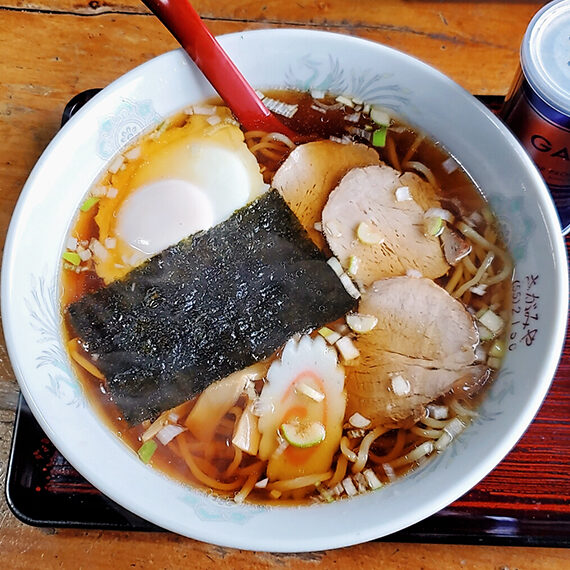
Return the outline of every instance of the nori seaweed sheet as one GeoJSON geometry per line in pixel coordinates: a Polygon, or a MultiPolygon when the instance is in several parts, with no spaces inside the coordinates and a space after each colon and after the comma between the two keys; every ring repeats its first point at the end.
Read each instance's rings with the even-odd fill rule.
{"type": "Polygon", "coordinates": [[[277,191],[271,190],[251,204],[237,211],[232,217],[211,229],[194,235],[163,251],[129,273],[126,277],[82,298],[68,307],[67,312],[70,324],[92,355],[96,355],[96,364],[105,377],[113,399],[129,423],[134,424],[150,418],[195,396],[212,383],[269,356],[295,334],[309,331],[335,320],[354,308],[355,300],[348,294],[321,252],[313,243],[277,191]]]}

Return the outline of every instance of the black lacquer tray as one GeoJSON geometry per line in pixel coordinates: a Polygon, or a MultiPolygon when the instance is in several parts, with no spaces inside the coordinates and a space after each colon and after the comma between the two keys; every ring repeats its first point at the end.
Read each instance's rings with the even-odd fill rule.
{"type": "MultiPolygon", "coordinates": [[[[567,336],[564,352],[550,392],[539,413],[524,436],[502,463],[472,490],[448,507],[420,523],[383,539],[389,541],[570,547],[570,340],[567,336]]],[[[36,526],[147,531],[160,529],[127,511],[103,495],[80,476],[52,444],[33,417],[24,399],[20,396],[15,423],[6,484],[7,502],[14,514],[25,523],[36,526]]],[[[77,95],[64,109],[63,123],[99,90],[94,89],[77,95]]],[[[495,111],[501,108],[502,97],[482,97],[483,102],[495,111]]],[[[570,252],[570,238],[565,243],[570,252]]]]}

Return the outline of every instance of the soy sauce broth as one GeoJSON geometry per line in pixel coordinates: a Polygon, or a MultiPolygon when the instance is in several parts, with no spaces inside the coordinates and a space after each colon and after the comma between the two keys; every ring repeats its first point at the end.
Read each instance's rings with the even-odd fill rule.
{"type": "MultiPolygon", "coordinates": [[[[417,145],[412,158],[427,165],[435,176],[441,191],[442,202],[458,204],[464,215],[488,208],[483,196],[467,173],[456,163],[449,169],[450,156],[440,144],[393,117],[388,136],[393,140],[395,155],[401,159],[406,156],[411,146],[417,145]]],[[[305,141],[333,138],[341,140],[348,135],[347,128],[351,129],[354,141],[370,144],[366,137],[355,135],[359,129],[363,132],[370,128],[371,121],[363,115],[356,119],[357,110],[344,107],[333,97],[322,98],[320,107],[315,109],[315,102],[310,94],[287,91],[272,91],[265,94],[270,97],[291,104],[298,105],[298,110],[291,119],[284,118],[283,122],[302,135],[305,141]]],[[[135,452],[141,445],[140,437],[148,425],[129,426],[114,403],[100,380],[80,366],[73,365],[90,402],[107,426],[122,439],[135,452]]],[[[64,308],[87,293],[95,291],[105,284],[94,271],[79,272],[62,270],[62,307],[64,308]]],[[[169,476],[195,487],[211,491],[194,477],[181,457],[165,446],[159,444],[152,458],[152,465],[169,476]]],[[[98,230],[95,218],[97,206],[85,212],[80,212],[72,228],[80,240],[87,242],[92,238],[98,238],[98,230]]],[[[397,430],[391,430],[371,448],[380,455],[397,439],[397,430]]],[[[510,283],[495,287],[494,295],[507,307],[510,301],[510,283]]],[[[273,173],[288,155],[286,151],[278,160],[267,160],[264,164],[268,173],[273,173]]],[[[255,502],[272,502],[263,492],[254,489],[247,500],[255,502]]],[[[392,154],[384,147],[377,147],[381,160],[393,166],[392,154]]],[[[171,129],[184,123],[184,112],[169,120],[171,129]]],[[[74,336],[67,323],[64,323],[64,338],[68,343],[74,336]]],[[[294,496],[285,502],[299,504],[305,504],[311,498],[303,497],[296,500],[294,496]]],[[[232,445],[230,435],[220,443],[228,448],[232,445]]],[[[416,466],[411,466],[398,470],[398,477],[416,466]]],[[[195,402],[191,401],[184,406],[186,414],[195,402]]],[[[207,459],[210,454],[207,448],[199,452],[207,459]]],[[[220,495],[231,497],[233,493],[215,492],[220,495]]],[[[438,282],[444,286],[448,277],[443,277],[438,282]]],[[[227,458],[222,460],[222,470],[228,462],[227,458]]],[[[249,463],[246,458],[242,466],[247,469],[249,463]]],[[[228,416],[224,420],[229,422],[233,419],[228,416]]],[[[210,458],[214,463],[220,459],[210,458]]],[[[237,405],[244,405],[243,399],[237,405]]]]}

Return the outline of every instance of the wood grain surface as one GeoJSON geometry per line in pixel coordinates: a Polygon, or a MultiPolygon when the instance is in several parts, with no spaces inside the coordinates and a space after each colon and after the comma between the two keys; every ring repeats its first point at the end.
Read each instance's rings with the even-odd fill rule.
{"type": "MultiPolygon", "coordinates": [[[[9,220],[22,187],[35,162],[58,129],[64,104],[74,95],[86,89],[104,86],[135,66],[177,46],[161,24],[138,1],[70,0],[0,0],[0,250],[4,245],[9,220]]],[[[454,1],[380,0],[299,0],[291,3],[280,0],[197,0],[193,3],[214,34],[273,27],[304,27],[329,30],[381,42],[411,54],[438,68],[474,94],[506,94],[517,67],[519,46],[528,22],[543,2],[454,1]]],[[[564,569],[570,567],[570,555],[567,549],[413,544],[374,542],[334,551],[288,555],[239,551],[205,544],[166,533],[151,533],[41,529],[24,525],[11,514],[2,495],[0,499],[0,567],[5,568],[211,568],[219,566],[231,568],[312,568],[316,566],[343,568],[373,568],[564,569]]],[[[14,376],[7,357],[4,340],[0,338],[0,479],[4,483],[17,392],[14,376]]],[[[558,424],[546,419],[527,449],[543,445],[541,453],[555,453],[558,424]]],[[[569,415],[567,379],[553,413],[567,423],[569,415]]],[[[534,483],[529,483],[529,494],[538,493],[534,483]]],[[[488,497],[480,495],[480,505],[483,509],[488,497]]],[[[568,491],[568,480],[556,481],[568,491]]]]}

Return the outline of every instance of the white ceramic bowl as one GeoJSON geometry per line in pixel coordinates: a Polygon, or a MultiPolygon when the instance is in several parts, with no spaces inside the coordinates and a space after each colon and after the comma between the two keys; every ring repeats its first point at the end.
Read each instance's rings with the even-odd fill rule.
{"type": "Polygon", "coordinates": [[[275,30],[239,33],[219,39],[254,87],[319,88],[392,107],[411,123],[424,129],[451,151],[481,187],[502,222],[515,262],[515,322],[511,334],[511,345],[502,370],[481,407],[479,417],[448,450],[422,469],[376,492],[329,504],[290,508],[232,504],[182,486],[142,463],[94,414],[72,372],[61,341],[59,300],[60,258],[69,225],[88,188],[104,170],[112,156],[139,133],[189,104],[210,97],[214,92],[182,51],[169,52],[131,71],[101,92],[60,131],[38,162],[24,188],[14,214],[5,249],[2,279],[2,307],[5,332],[10,357],[24,396],[43,429],[66,458],[97,488],[121,505],[161,527],[203,541],[245,549],[275,551],[302,551],[336,548],[388,535],[435,513],[465,493],[498,464],[526,430],[548,390],[561,350],[567,318],[568,284],[565,250],[556,213],[543,181],[522,148],[502,124],[475,99],[439,72],[400,52],[359,39],[315,31],[275,30]]]}

